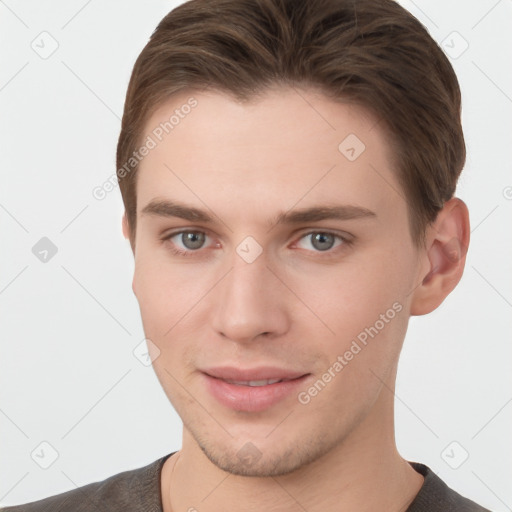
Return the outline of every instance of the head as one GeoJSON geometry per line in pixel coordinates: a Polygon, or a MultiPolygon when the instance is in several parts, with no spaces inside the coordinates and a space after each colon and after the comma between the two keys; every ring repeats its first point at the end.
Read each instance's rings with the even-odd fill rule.
{"type": "Polygon", "coordinates": [[[392,389],[399,355],[410,315],[426,314],[436,308],[461,279],[469,239],[468,216],[464,203],[452,196],[466,156],[460,121],[460,90],[452,67],[420,22],[392,0],[192,0],[171,11],[160,23],[137,60],[129,84],[117,154],[118,177],[125,207],[123,229],[135,254],[134,289],[159,380],[184,423],[185,431],[213,463],[234,473],[258,476],[288,473],[327,454],[363,430],[369,433],[382,421],[392,424],[392,389]],[[270,366],[305,376],[295,384],[292,393],[260,410],[219,402],[210,391],[212,369],[227,366],[246,370],[270,366]]]}

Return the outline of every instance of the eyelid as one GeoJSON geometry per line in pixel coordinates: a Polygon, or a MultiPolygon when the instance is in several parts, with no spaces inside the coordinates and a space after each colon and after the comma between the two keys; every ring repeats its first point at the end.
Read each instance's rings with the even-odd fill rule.
{"type": "Polygon", "coordinates": [[[212,234],[210,230],[202,227],[181,227],[168,231],[164,231],[164,233],[159,236],[160,241],[164,243],[168,242],[173,244],[173,248],[172,251],[179,254],[189,255],[198,254],[209,248],[213,248],[221,246],[219,242],[214,239],[219,238],[212,234]],[[176,248],[174,244],[169,240],[174,237],[186,233],[201,233],[205,235],[205,237],[215,241],[209,246],[204,246],[198,249],[187,249],[187,250],[176,248]]]}
{"type": "Polygon", "coordinates": [[[323,228],[308,228],[304,231],[300,230],[298,237],[298,239],[302,238],[305,236],[310,235],[315,233],[319,233],[331,235],[341,239],[348,242],[354,239],[354,236],[346,232],[339,231],[335,229],[323,228]]]}
{"type": "Polygon", "coordinates": [[[317,228],[315,229],[309,229],[308,231],[302,232],[295,242],[293,242],[293,246],[297,245],[299,242],[308,236],[319,233],[329,235],[341,241],[341,243],[335,246],[324,251],[303,249],[311,252],[321,254],[331,254],[335,253],[337,249],[339,249],[344,246],[349,246],[354,242],[354,237],[346,233],[341,233],[337,231],[328,229],[317,228]]]}
{"type": "Polygon", "coordinates": [[[206,228],[186,227],[180,227],[169,230],[164,231],[160,236],[160,240],[168,239],[179,234],[194,232],[203,233],[208,236],[210,236],[209,232],[206,228]]]}
{"type": "MultiPolygon", "coordinates": [[[[318,228],[310,228],[306,231],[302,231],[292,244],[292,247],[296,246],[301,240],[310,235],[320,233],[330,235],[340,240],[342,243],[335,246],[324,251],[317,250],[301,249],[316,254],[322,254],[326,256],[333,255],[341,248],[352,245],[354,238],[353,236],[347,233],[341,233],[335,230],[318,228]]],[[[166,242],[175,236],[193,232],[203,233],[207,237],[212,238],[208,230],[203,228],[197,228],[191,227],[185,228],[181,227],[174,230],[166,232],[160,237],[162,242],[166,242]]],[[[186,256],[191,256],[195,254],[199,254],[210,247],[202,247],[196,250],[192,249],[185,250],[177,247],[173,243],[172,251],[174,254],[186,256]]],[[[215,246],[219,246],[218,241],[215,246]]]]}

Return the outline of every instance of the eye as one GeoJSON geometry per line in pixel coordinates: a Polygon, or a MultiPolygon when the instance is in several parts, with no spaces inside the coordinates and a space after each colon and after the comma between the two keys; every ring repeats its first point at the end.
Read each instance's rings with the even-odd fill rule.
{"type": "Polygon", "coordinates": [[[193,250],[201,248],[205,241],[206,237],[205,233],[199,232],[182,232],[177,235],[179,240],[185,247],[185,248],[193,250]]]}
{"type": "Polygon", "coordinates": [[[333,233],[320,231],[306,233],[300,240],[297,245],[301,248],[311,250],[311,246],[316,252],[326,252],[345,243],[349,242],[341,236],[333,233]]]}
{"type": "Polygon", "coordinates": [[[209,237],[202,231],[182,231],[168,234],[161,240],[169,242],[172,246],[172,250],[177,254],[184,255],[188,255],[202,248],[209,237]]]}

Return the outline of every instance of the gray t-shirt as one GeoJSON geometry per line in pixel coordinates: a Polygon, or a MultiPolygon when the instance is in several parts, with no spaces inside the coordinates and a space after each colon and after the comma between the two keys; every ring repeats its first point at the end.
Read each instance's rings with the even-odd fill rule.
{"type": "MultiPolygon", "coordinates": [[[[123,472],[112,476],[102,481],[89,484],[60,494],[23,505],[1,508],[1,512],[156,512],[162,512],[161,491],[161,471],[164,463],[175,451],[141,468],[123,472]]],[[[406,512],[491,512],[463,497],[451,489],[434,473],[426,466],[420,463],[410,462],[414,469],[424,476],[424,484],[406,512]]]]}

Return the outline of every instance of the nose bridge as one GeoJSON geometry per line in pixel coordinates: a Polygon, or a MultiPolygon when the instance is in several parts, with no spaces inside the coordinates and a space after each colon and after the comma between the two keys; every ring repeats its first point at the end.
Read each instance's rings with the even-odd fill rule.
{"type": "Polygon", "coordinates": [[[254,312],[253,316],[257,316],[258,311],[270,302],[268,282],[269,278],[269,271],[267,267],[265,258],[261,256],[250,264],[237,255],[233,258],[231,271],[228,275],[224,287],[224,305],[226,310],[231,310],[232,315],[237,311],[243,314],[244,317],[249,318],[249,313],[254,312]]]}
{"type": "Polygon", "coordinates": [[[231,262],[231,269],[221,283],[215,298],[215,312],[213,326],[218,333],[237,341],[250,341],[261,333],[273,334],[282,333],[287,327],[285,306],[276,293],[277,284],[273,275],[267,267],[267,260],[265,255],[261,254],[253,260],[244,259],[244,254],[234,253],[231,262]]]}

